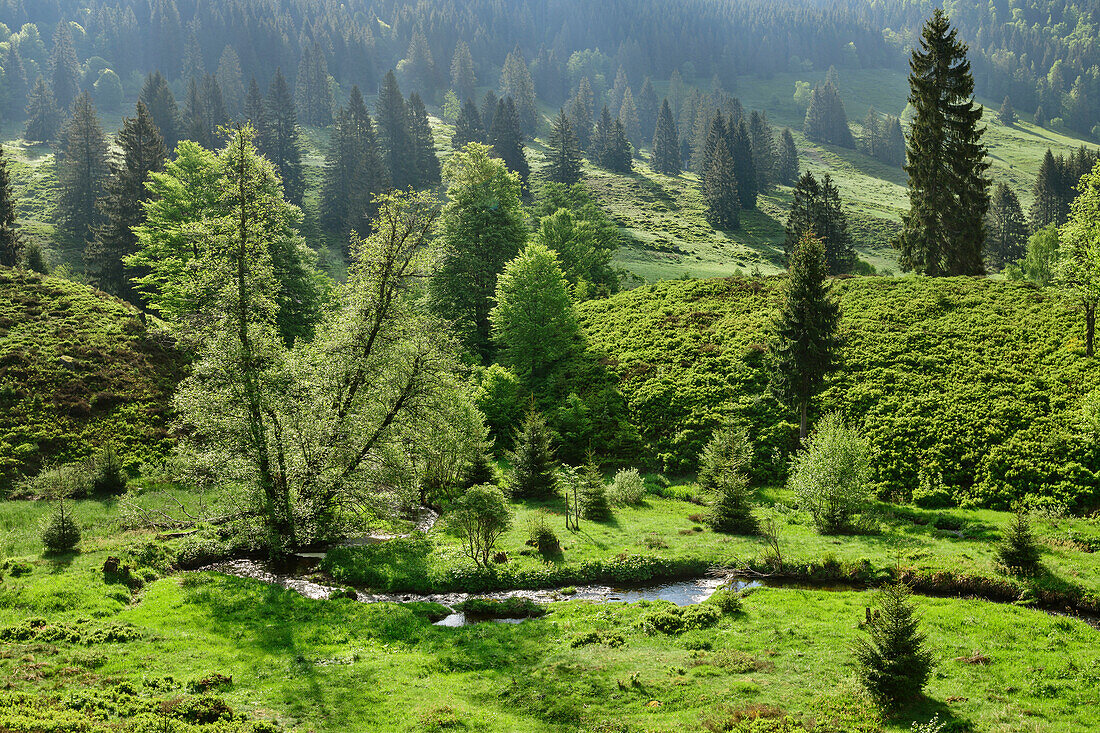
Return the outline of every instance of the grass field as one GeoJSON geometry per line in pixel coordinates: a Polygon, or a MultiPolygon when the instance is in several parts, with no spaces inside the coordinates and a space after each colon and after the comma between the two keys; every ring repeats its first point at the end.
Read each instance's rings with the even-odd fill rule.
{"type": "MultiPolygon", "coordinates": [[[[164,549],[180,543],[119,525],[121,504],[112,500],[75,503],[85,537],[80,554],[40,557],[34,530],[47,509],[43,504],[0,503],[1,548],[9,556],[0,585],[0,673],[8,682],[0,693],[0,727],[17,730],[272,731],[256,721],[274,721],[282,731],[793,731],[796,723],[815,731],[900,731],[938,715],[951,731],[1081,731],[1100,725],[1100,632],[1079,621],[1031,609],[977,600],[918,598],[936,667],[925,697],[890,720],[882,721],[855,686],[849,650],[872,592],[777,588],[756,588],[742,600],[743,611],[700,616],[681,632],[659,632],[654,619],[670,608],[666,602],[601,605],[580,600],[551,604],[549,615],[517,624],[486,623],[456,629],[431,626],[433,607],[423,604],[360,604],[350,600],[311,600],[263,583],[213,574],[171,574],[164,549]],[[136,566],[141,582],[124,583],[100,570],[110,554],[136,566]],[[988,662],[967,663],[978,651],[988,662]]],[[[563,536],[566,562],[624,551],[667,552],[644,542],[655,535],[668,543],[668,552],[723,557],[756,550],[755,542],[694,531],[696,504],[653,496],[640,509],[620,510],[607,526],[584,522],[580,534],[563,536]]],[[[893,547],[924,548],[968,566],[986,562],[988,537],[1004,520],[1003,514],[942,512],[963,521],[974,531],[970,539],[952,539],[903,519],[883,519],[883,536],[816,540],[800,521],[784,524],[784,546],[795,552],[867,552],[887,560],[893,547]]],[[[1044,560],[1060,572],[1072,572],[1065,548],[1047,545],[1044,560]]],[[[502,541],[511,554],[522,547],[524,506],[515,530],[502,541]]],[[[1044,541],[1081,520],[1041,525],[1044,541]]],[[[153,493],[133,499],[152,507],[153,493]]],[[[192,507],[197,496],[174,492],[192,507]]],[[[1079,566],[1095,581],[1095,564],[1079,566]]],[[[765,491],[763,501],[786,497],[765,491]]]]}

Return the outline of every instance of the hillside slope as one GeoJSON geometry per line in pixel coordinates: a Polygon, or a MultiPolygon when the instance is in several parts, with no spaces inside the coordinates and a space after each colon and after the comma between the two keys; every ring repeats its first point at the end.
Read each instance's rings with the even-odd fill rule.
{"type": "Polygon", "coordinates": [[[183,361],[171,344],[146,332],[136,309],[91,288],[71,281],[0,267],[0,491],[23,475],[33,474],[46,464],[78,459],[109,443],[131,467],[166,449],[166,422],[172,392],[181,375],[183,361]]]}
{"type": "MultiPolygon", "coordinates": [[[[1084,399],[1100,382],[1094,361],[1083,358],[1083,317],[1064,294],[1019,283],[966,278],[934,279],[908,277],[840,279],[833,285],[842,305],[843,367],[833,374],[816,412],[838,408],[864,426],[873,446],[875,477],[883,493],[908,499],[919,484],[921,473],[940,474],[953,499],[959,503],[1004,506],[1025,493],[1049,497],[1083,509],[1100,503],[1099,457],[1094,437],[1082,429],[1084,399]]],[[[766,335],[769,318],[777,306],[781,278],[732,278],[701,281],[665,281],[580,306],[588,343],[618,375],[635,424],[665,471],[689,471],[713,428],[728,418],[747,426],[756,445],[756,478],[767,481],[780,479],[797,434],[792,415],[767,395],[766,335]]]]}

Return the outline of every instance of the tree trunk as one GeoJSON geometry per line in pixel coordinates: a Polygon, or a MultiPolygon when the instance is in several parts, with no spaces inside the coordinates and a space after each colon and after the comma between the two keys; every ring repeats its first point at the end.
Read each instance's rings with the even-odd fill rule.
{"type": "Polygon", "coordinates": [[[808,432],[808,400],[803,400],[800,404],[800,442],[804,442],[806,440],[808,432]]]}
{"type": "Polygon", "coordinates": [[[1086,357],[1092,358],[1094,351],[1094,339],[1097,301],[1090,301],[1085,303],[1086,339],[1086,357]]]}

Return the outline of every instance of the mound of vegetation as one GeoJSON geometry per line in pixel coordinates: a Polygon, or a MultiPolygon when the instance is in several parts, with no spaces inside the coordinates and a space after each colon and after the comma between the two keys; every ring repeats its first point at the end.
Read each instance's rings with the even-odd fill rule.
{"type": "MultiPolygon", "coordinates": [[[[1090,420],[1090,394],[1100,381],[1092,362],[1083,356],[1084,319],[1069,296],[1021,283],[962,278],[858,278],[835,281],[834,289],[841,302],[842,362],[815,408],[820,413],[839,409],[850,422],[862,423],[873,450],[873,477],[883,491],[898,499],[938,499],[1001,508],[1021,496],[1046,497],[1083,510],[1100,502],[1100,461],[1090,420]],[[923,497],[930,485],[943,496],[923,497]]],[[[664,471],[691,471],[708,437],[727,417],[747,428],[755,449],[754,478],[760,481],[780,480],[798,436],[793,416],[768,395],[767,329],[772,312],[777,308],[780,279],[733,278],[704,281],[668,281],[580,305],[579,311],[589,345],[618,376],[634,423],[664,471]]]]}
{"type": "Polygon", "coordinates": [[[97,449],[110,444],[126,465],[132,467],[162,452],[167,446],[166,419],[172,391],[179,379],[184,361],[171,344],[147,331],[136,309],[78,283],[0,267],[0,492],[9,489],[22,476],[32,475],[48,464],[72,461],[93,454],[97,449]]]}

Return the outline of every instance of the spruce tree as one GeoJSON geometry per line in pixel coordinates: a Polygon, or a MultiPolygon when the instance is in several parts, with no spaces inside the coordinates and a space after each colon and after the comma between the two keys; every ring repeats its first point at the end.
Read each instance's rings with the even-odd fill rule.
{"type": "Polygon", "coordinates": [[[740,199],[734,161],[730,153],[725,138],[719,138],[711,155],[711,159],[703,175],[702,183],[707,219],[712,226],[721,229],[735,229],[739,227],[740,199]]]}
{"type": "Polygon", "coordinates": [[[557,484],[552,448],[549,430],[544,419],[532,406],[528,411],[514,438],[515,450],[511,455],[513,470],[509,483],[509,489],[513,499],[548,499],[554,495],[557,484]]]}
{"type": "Polygon", "coordinates": [[[652,164],[655,171],[668,175],[678,175],[681,171],[681,165],[678,135],[675,123],[668,100],[664,99],[656,120],[652,146],[652,164]]]}
{"type": "Polygon", "coordinates": [[[59,108],[66,110],[70,108],[80,90],[80,69],[68,21],[61,21],[58,25],[53,38],[53,49],[49,60],[51,88],[59,108]]]}
{"type": "Polygon", "coordinates": [[[581,178],[582,162],[579,146],[571,124],[562,108],[554,120],[548,141],[548,152],[547,177],[550,181],[567,185],[575,183],[581,178]]]}
{"type": "Polygon", "coordinates": [[[632,171],[633,150],[627,135],[625,127],[621,120],[615,120],[612,124],[609,139],[601,157],[601,165],[609,170],[620,173],[628,173],[632,171]]]}
{"type": "Polygon", "coordinates": [[[642,86],[634,101],[637,109],[640,130],[643,135],[649,135],[655,128],[660,107],[650,76],[646,76],[642,86]]]}
{"type": "Polygon", "coordinates": [[[1050,149],[1048,148],[1041,163],[1033,189],[1033,202],[1029,212],[1029,218],[1032,231],[1036,232],[1050,224],[1058,226],[1065,222],[1070,207],[1063,193],[1064,183],[1062,173],[1050,149]]]}
{"type": "Polygon", "coordinates": [[[267,121],[267,116],[264,106],[264,98],[256,78],[252,77],[249,83],[244,105],[243,116],[244,121],[252,126],[256,134],[257,144],[266,135],[267,121]]]}
{"type": "Polygon", "coordinates": [[[756,184],[758,192],[763,192],[776,181],[775,173],[776,157],[775,142],[765,114],[754,110],[750,115],[748,129],[752,158],[756,172],[756,184]]]}
{"type": "Polygon", "coordinates": [[[632,91],[628,85],[624,95],[618,118],[623,125],[627,138],[635,148],[641,145],[641,128],[636,106],[632,91]]]}
{"type": "Polygon", "coordinates": [[[333,102],[326,57],[319,44],[314,43],[311,47],[307,47],[301,57],[296,79],[295,94],[297,108],[302,111],[302,120],[305,125],[324,127],[332,123],[333,102]]]}
{"type": "Polygon", "coordinates": [[[736,124],[729,124],[727,132],[727,143],[734,163],[734,167],[740,199],[741,209],[755,209],[758,191],[757,184],[757,173],[751,147],[751,141],[743,118],[736,124]]]}
{"type": "Polygon", "coordinates": [[[784,185],[794,185],[799,171],[797,149],[790,129],[785,127],[780,137],[779,152],[777,157],[776,176],[778,182],[784,185]]]}
{"type": "Polygon", "coordinates": [[[882,129],[882,138],[880,142],[880,146],[882,153],[879,159],[888,164],[901,167],[906,164],[906,142],[899,117],[887,116],[882,129]]]}
{"type": "Polygon", "coordinates": [[[486,91],[482,99],[479,111],[483,126],[487,135],[492,128],[493,121],[499,100],[493,90],[491,89],[486,91]]]}
{"type": "Polygon", "coordinates": [[[56,139],[62,125],[62,116],[51,91],[43,78],[39,76],[31,92],[26,110],[27,120],[24,131],[24,138],[29,141],[36,142],[47,142],[56,139]]]}
{"type": "Polygon", "coordinates": [[[177,102],[166,80],[160,72],[156,71],[149,74],[146,79],[139,97],[157,128],[167,149],[174,150],[180,139],[183,132],[181,117],[177,102]]]}
{"type": "Polygon", "coordinates": [[[22,237],[16,222],[16,209],[7,164],[7,159],[4,153],[2,145],[0,145],[0,266],[14,267],[19,263],[24,247],[22,237]]]}
{"type": "Polygon", "coordinates": [[[408,116],[415,169],[414,187],[419,188],[429,188],[439,185],[441,181],[441,167],[435,148],[433,135],[425,106],[418,93],[412,92],[408,102],[408,116]]]}
{"type": "Polygon", "coordinates": [[[190,29],[189,34],[184,46],[181,79],[188,84],[192,81],[197,83],[205,73],[205,69],[197,22],[189,23],[190,29]]]}
{"type": "Polygon", "coordinates": [[[456,46],[451,65],[451,87],[460,99],[472,99],[475,93],[476,79],[473,60],[469,47],[466,42],[460,40],[456,46]]]}
{"type": "Polygon", "coordinates": [[[981,139],[984,129],[978,129],[983,110],[973,102],[973,80],[966,56],[967,46],[960,41],[942,9],[936,9],[923,29],[920,48],[912,50],[909,100],[916,112],[910,131],[906,170],[909,177],[910,210],[905,219],[899,243],[902,268],[928,275],[977,275],[985,272],[980,250],[985,240],[984,223],[989,204],[986,151],[981,139]]]}
{"type": "Polygon", "coordinates": [[[374,198],[389,189],[389,178],[372,122],[358,87],[354,86],[351,92],[348,107],[337,113],[323,174],[321,192],[321,222],[329,231],[342,234],[346,239],[352,230],[365,237],[369,232],[369,226],[376,212],[374,198]]]}
{"type": "Polygon", "coordinates": [[[1017,507],[996,549],[997,558],[1002,567],[1012,574],[1033,575],[1040,570],[1040,548],[1032,532],[1030,520],[1027,512],[1022,505],[1017,507]]]}
{"type": "Polygon", "coordinates": [[[411,136],[408,109],[397,82],[396,76],[392,70],[384,77],[376,104],[376,120],[379,136],[390,177],[394,188],[402,190],[415,185],[416,179],[414,143],[411,136]]]}
{"type": "Polygon", "coordinates": [[[828,80],[825,84],[817,86],[813,91],[804,122],[804,132],[809,139],[848,148],[855,148],[854,139],[849,128],[843,104],[836,86],[828,80]]]}
{"type": "Polygon", "coordinates": [[[820,185],[811,172],[805,172],[796,187],[786,227],[785,252],[789,255],[807,233],[822,241],[824,248],[828,273],[835,275],[851,271],[857,259],[848,229],[846,216],[842,208],[838,190],[827,173],[820,185]]]}
{"type": "Polygon", "coordinates": [[[864,152],[871,157],[878,158],[882,155],[881,145],[882,139],[882,131],[878,115],[872,105],[864,119],[861,140],[861,146],[864,152]]]}
{"type": "Polygon", "coordinates": [[[109,171],[107,166],[108,146],[90,95],[84,91],[75,100],[70,116],[63,129],[60,141],[60,153],[56,159],[59,189],[57,210],[59,227],[82,247],[89,241],[96,226],[100,223],[97,202],[103,192],[103,186],[109,171]]]}
{"type": "Polygon", "coordinates": [[[295,102],[281,70],[277,68],[265,102],[266,124],[259,137],[259,147],[263,155],[274,165],[283,185],[286,200],[300,206],[304,193],[305,185],[295,102]]]}
{"type": "Polygon", "coordinates": [[[518,175],[525,191],[527,190],[530,171],[523,147],[523,134],[520,119],[514,102],[511,97],[506,97],[498,102],[497,109],[493,117],[493,125],[488,138],[494,155],[502,160],[509,169],[518,175]]]}
{"type": "Polygon", "coordinates": [[[126,118],[115,139],[116,155],[109,163],[110,174],[104,186],[105,192],[99,204],[102,223],[96,230],[94,238],[85,251],[86,271],[92,283],[102,290],[137,304],[140,300],[124,268],[123,259],[137,251],[137,239],[133,229],[144,221],[145,213],[143,204],[150,196],[145,184],[151,174],[162,170],[168,154],[156,125],[144,104],[138,101],[135,118],[126,118]]]}
{"type": "Polygon", "coordinates": [[[1048,123],[1043,107],[1040,104],[1037,108],[1033,118],[1033,124],[1038,127],[1045,128],[1048,123]]]}
{"type": "Polygon", "coordinates": [[[519,120],[521,133],[532,134],[536,131],[537,115],[534,84],[526,62],[518,45],[507,57],[503,66],[501,74],[500,87],[502,96],[509,97],[513,100],[515,111],[519,120]]]}
{"type": "Polygon", "coordinates": [[[818,219],[822,193],[820,184],[811,171],[805,171],[795,186],[785,228],[784,253],[789,261],[795,249],[807,233],[816,236],[816,224],[818,219]]]}
{"type": "Polygon", "coordinates": [[[613,130],[613,122],[608,108],[605,104],[601,111],[600,116],[594,127],[591,146],[591,159],[599,165],[605,167],[605,155],[610,147],[613,130]]]}
{"type": "Polygon", "coordinates": [[[455,124],[455,132],[451,139],[452,147],[457,150],[471,142],[486,143],[485,131],[477,108],[471,99],[467,99],[463,105],[455,124]]]}
{"type": "Polygon", "coordinates": [[[227,115],[232,119],[237,119],[243,114],[246,94],[239,58],[236,51],[232,45],[226,45],[220,58],[216,74],[216,79],[221,90],[227,115]]]}
{"type": "Polygon", "coordinates": [[[811,234],[807,232],[795,247],[790,258],[787,283],[784,290],[782,307],[773,323],[773,333],[769,346],[771,358],[771,390],[778,400],[799,415],[799,438],[804,441],[808,434],[809,405],[823,386],[825,376],[834,367],[840,343],[837,334],[840,313],[838,304],[831,295],[827,280],[828,273],[824,245],[811,234]]]}
{"type": "Polygon", "coordinates": [[[999,271],[1009,264],[1014,263],[1025,256],[1028,236],[1028,230],[1017,195],[1003,182],[996,186],[991,201],[986,229],[987,235],[985,254],[991,270],[999,271]]]}
{"type": "Polygon", "coordinates": [[[744,428],[724,427],[716,430],[706,445],[700,457],[699,486],[712,498],[712,506],[706,520],[714,531],[735,534],[755,534],[760,527],[752,513],[752,492],[749,486],[748,473],[751,463],[752,451],[747,432],[744,428]]]}
{"type": "Polygon", "coordinates": [[[998,119],[1003,125],[1010,126],[1014,125],[1017,120],[1017,116],[1011,102],[1010,97],[1006,95],[998,113],[998,119]]]}
{"type": "Polygon", "coordinates": [[[591,148],[594,108],[594,95],[587,76],[580,78],[576,92],[569,102],[567,110],[572,127],[582,150],[591,152],[591,148]]]}
{"type": "Polygon", "coordinates": [[[21,120],[25,114],[25,106],[30,88],[24,64],[19,52],[17,44],[9,43],[2,62],[3,74],[3,96],[4,104],[1,117],[8,120],[21,120]]]}
{"type": "Polygon", "coordinates": [[[589,452],[580,472],[579,500],[582,516],[586,519],[593,521],[606,521],[611,519],[612,513],[603,477],[591,452],[589,452]]]}
{"type": "Polygon", "coordinates": [[[875,612],[868,609],[864,626],[867,636],[856,641],[853,648],[858,677],[875,700],[888,709],[896,707],[902,702],[918,697],[930,678],[934,660],[926,645],[926,637],[920,630],[920,620],[912,601],[910,588],[900,580],[886,585],[877,592],[875,612]]]}

